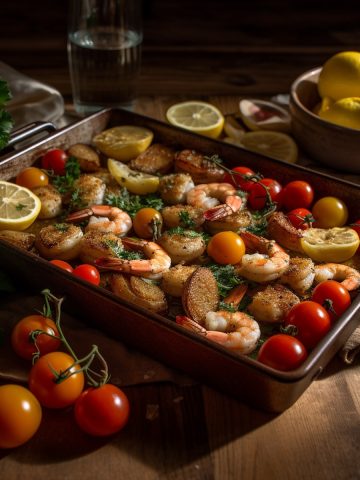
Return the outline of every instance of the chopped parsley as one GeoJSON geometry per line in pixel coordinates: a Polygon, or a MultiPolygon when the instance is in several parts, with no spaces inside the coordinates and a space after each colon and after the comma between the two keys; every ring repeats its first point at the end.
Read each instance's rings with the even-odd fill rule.
{"type": "Polygon", "coordinates": [[[155,195],[156,194],[151,194],[144,196],[130,194],[130,193],[126,188],[122,188],[120,195],[110,194],[106,195],[104,202],[106,205],[110,205],[121,209],[125,211],[133,218],[139,210],[146,207],[150,208],[154,208],[156,210],[161,210],[164,205],[162,199],[155,195]]]}
{"type": "Polygon", "coordinates": [[[9,140],[10,133],[13,126],[13,121],[11,115],[4,108],[5,104],[12,98],[11,93],[5,80],[0,79],[0,149],[3,149],[8,144],[9,140]]]}
{"type": "Polygon", "coordinates": [[[244,282],[244,280],[235,273],[235,269],[233,265],[227,264],[229,265],[209,264],[208,267],[214,275],[217,282],[220,296],[222,298],[226,297],[231,290],[235,287],[244,282]]]}
{"type": "Polygon", "coordinates": [[[73,187],[75,181],[79,178],[81,173],[79,164],[78,160],[74,157],[69,157],[65,165],[65,175],[58,175],[54,176],[52,180],[54,185],[61,194],[67,193],[71,191],[73,187]]]}
{"type": "Polygon", "coordinates": [[[189,212],[185,210],[181,210],[179,213],[180,226],[191,229],[195,227],[196,225],[194,221],[190,216],[189,212]]]}

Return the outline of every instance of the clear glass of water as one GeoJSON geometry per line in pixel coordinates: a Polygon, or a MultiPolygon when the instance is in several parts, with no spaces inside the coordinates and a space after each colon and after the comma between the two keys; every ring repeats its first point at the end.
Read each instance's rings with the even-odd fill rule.
{"type": "Polygon", "coordinates": [[[141,0],[70,0],[68,43],[68,55],[74,105],[77,112],[83,115],[89,114],[106,107],[131,109],[137,93],[137,84],[140,71],[142,35],[141,0]]]}

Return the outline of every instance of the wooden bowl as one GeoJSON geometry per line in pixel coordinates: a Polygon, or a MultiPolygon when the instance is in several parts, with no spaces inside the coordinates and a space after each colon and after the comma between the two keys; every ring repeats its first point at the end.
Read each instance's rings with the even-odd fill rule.
{"type": "Polygon", "coordinates": [[[311,158],[335,169],[355,173],[360,173],[360,131],[355,129],[339,126],[322,119],[312,111],[321,100],[318,93],[317,84],[321,68],[316,68],[303,74],[295,80],[291,87],[290,96],[290,110],[292,118],[292,134],[298,143],[311,158]]]}

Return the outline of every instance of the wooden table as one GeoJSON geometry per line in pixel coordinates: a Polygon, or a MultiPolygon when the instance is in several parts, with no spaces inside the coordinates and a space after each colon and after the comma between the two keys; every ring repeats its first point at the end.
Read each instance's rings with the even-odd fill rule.
{"type": "MultiPolygon", "coordinates": [[[[360,435],[360,381],[359,360],[352,367],[345,366],[335,357],[324,372],[289,410],[278,415],[258,411],[204,385],[197,384],[185,387],[169,384],[138,385],[126,388],[132,407],[131,419],[125,429],[111,441],[101,441],[83,436],[75,429],[70,412],[45,412],[43,425],[34,439],[18,449],[0,453],[0,478],[5,480],[26,479],[59,479],[84,480],[101,478],[153,480],[157,479],[228,480],[236,479],[271,480],[295,479],[334,480],[360,479],[359,439],[360,435]],[[149,417],[149,411],[158,413],[149,417]],[[43,438],[49,440],[43,447],[43,438]]],[[[307,21],[311,18],[320,26],[320,33],[314,33],[317,43],[306,37],[306,23],[299,21],[298,35],[302,36],[302,43],[288,25],[284,32],[279,17],[286,2],[274,1],[275,9],[269,18],[259,14],[259,2],[251,3],[245,13],[230,1],[234,14],[214,10],[216,2],[208,2],[214,15],[196,18],[202,28],[192,28],[192,37],[183,35],[186,16],[183,9],[176,9],[176,2],[153,1],[147,12],[144,57],[140,94],[135,110],[163,120],[166,107],[183,98],[200,98],[209,100],[227,114],[236,110],[238,99],[243,96],[270,96],[277,93],[286,93],[295,77],[303,71],[318,65],[335,51],[358,48],[358,11],[347,16],[331,4],[325,22],[321,23],[321,9],[314,10],[315,17],[310,17],[311,8],[304,5],[300,12],[307,21]],[[208,35],[200,35],[199,31],[213,32],[203,18],[214,19],[218,15],[223,29],[216,34],[216,41],[208,35]],[[177,27],[159,30],[160,20],[167,15],[180,15],[177,27]],[[234,16],[243,14],[240,21],[247,29],[237,32],[234,16]],[[257,35],[253,34],[251,12],[259,19],[257,35]],[[277,32],[271,29],[271,21],[276,21],[277,32]],[[355,36],[345,35],[351,30],[355,36]]],[[[52,29],[58,17],[63,21],[64,11],[47,0],[40,2],[50,7],[46,32],[49,41],[44,42],[38,28],[42,20],[38,8],[26,14],[35,22],[30,27],[25,15],[16,16],[16,1],[6,6],[12,22],[4,24],[0,38],[0,50],[3,60],[24,72],[59,89],[69,103],[70,87],[64,48],[63,27],[52,29]],[[25,34],[32,31],[32,42],[28,43],[25,34]]],[[[190,9],[194,2],[184,1],[184,9],[190,9]]],[[[298,18],[296,10],[291,17],[295,24],[298,18]]]]}

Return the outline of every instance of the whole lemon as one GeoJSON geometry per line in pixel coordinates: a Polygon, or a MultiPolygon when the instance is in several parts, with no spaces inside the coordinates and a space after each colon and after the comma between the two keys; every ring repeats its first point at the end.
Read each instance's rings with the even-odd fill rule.
{"type": "Polygon", "coordinates": [[[360,97],[350,97],[338,100],[328,105],[328,108],[321,109],[319,112],[319,116],[325,120],[335,124],[355,129],[360,129],[360,97]]]}
{"type": "Polygon", "coordinates": [[[360,97],[360,52],[352,51],[346,51],[336,54],[326,61],[320,73],[318,84],[318,88],[319,94],[322,98],[329,97],[334,100],[338,100],[342,98],[353,97],[360,97]]]}

